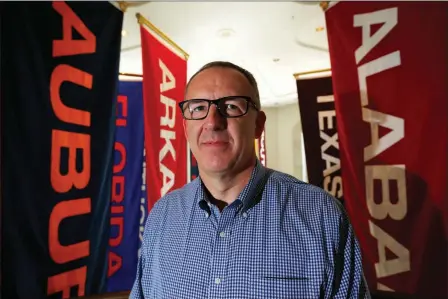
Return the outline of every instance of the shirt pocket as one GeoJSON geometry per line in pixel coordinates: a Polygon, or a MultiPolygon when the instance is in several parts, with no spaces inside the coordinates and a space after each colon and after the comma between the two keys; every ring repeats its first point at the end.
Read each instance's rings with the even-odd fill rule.
{"type": "Polygon", "coordinates": [[[272,275],[268,277],[259,277],[254,282],[255,298],[290,299],[319,299],[319,289],[313,280],[307,277],[297,277],[276,276],[272,275]]]}
{"type": "Polygon", "coordinates": [[[307,259],[296,255],[275,255],[265,259],[259,272],[257,273],[255,282],[257,295],[261,298],[296,299],[316,299],[320,297],[320,288],[318,278],[311,268],[307,259]]]}

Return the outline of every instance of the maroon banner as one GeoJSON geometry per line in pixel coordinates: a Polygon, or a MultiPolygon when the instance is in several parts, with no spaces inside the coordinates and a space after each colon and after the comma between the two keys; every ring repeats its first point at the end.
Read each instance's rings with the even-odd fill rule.
{"type": "Polygon", "coordinates": [[[336,116],[331,76],[318,72],[311,77],[307,74],[295,74],[297,87],[299,108],[300,112],[306,160],[308,181],[309,183],[322,188],[341,201],[343,201],[343,191],[341,174],[340,159],[338,136],[336,116]]]}
{"type": "Polygon", "coordinates": [[[141,28],[141,36],[143,67],[143,86],[146,165],[146,173],[148,196],[148,213],[157,200],[168,192],[181,187],[187,183],[187,143],[184,133],[182,115],[177,105],[183,99],[186,85],[187,65],[186,58],[174,51],[158,38],[142,23],[141,28]]]}
{"type": "Polygon", "coordinates": [[[448,230],[447,187],[447,166],[448,40],[448,2],[340,2],[326,10],[326,16],[340,144],[342,175],[344,183],[344,200],[363,252],[365,272],[372,293],[383,290],[424,298],[448,298],[447,285],[447,234],[448,230]]]}

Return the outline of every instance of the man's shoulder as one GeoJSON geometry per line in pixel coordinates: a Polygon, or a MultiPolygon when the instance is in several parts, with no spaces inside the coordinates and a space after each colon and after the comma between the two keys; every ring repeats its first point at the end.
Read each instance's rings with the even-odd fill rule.
{"type": "MultiPolygon", "coordinates": [[[[339,228],[342,223],[349,223],[345,209],[340,201],[323,189],[317,186],[302,181],[290,175],[277,171],[273,171],[268,181],[268,189],[266,194],[267,204],[270,211],[277,211],[278,215],[283,217],[289,221],[291,225],[297,225],[297,223],[306,223],[307,230],[310,234],[322,239],[327,239],[328,243],[338,239],[339,232],[339,228]]],[[[302,225],[297,229],[303,229],[302,225]]]]}
{"type": "Polygon", "coordinates": [[[281,198],[285,198],[291,200],[296,204],[304,208],[309,208],[313,210],[320,208],[333,210],[337,214],[343,213],[343,207],[340,201],[328,192],[319,187],[300,180],[293,176],[286,173],[275,170],[271,170],[272,173],[268,181],[268,185],[271,189],[276,190],[276,192],[281,198]]]}
{"type": "Polygon", "coordinates": [[[162,210],[167,207],[173,205],[177,205],[182,203],[186,204],[185,200],[186,201],[192,201],[195,199],[197,190],[199,186],[199,179],[197,178],[192,181],[186,184],[180,188],[170,191],[159,199],[155,204],[153,209],[158,210],[162,210]]]}
{"type": "Polygon", "coordinates": [[[282,188],[289,189],[296,191],[302,191],[314,194],[318,196],[322,196],[326,197],[330,195],[328,192],[319,187],[306,182],[302,181],[295,177],[289,174],[276,170],[271,170],[271,175],[268,182],[282,188]]]}

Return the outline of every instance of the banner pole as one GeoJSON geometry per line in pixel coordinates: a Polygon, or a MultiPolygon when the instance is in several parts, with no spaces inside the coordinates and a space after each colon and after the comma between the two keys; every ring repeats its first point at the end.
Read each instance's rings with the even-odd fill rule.
{"type": "Polygon", "coordinates": [[[181,53],[185,58],[187,61],[189,57],[189,54],[185,51],[178,45],[166,35],[158,28],[143,16],[139,13],[136,13],[136,17],[138,21],[139,24],[144,25],[145,25],[166,42],[171,46],[181,53]]]}
{"type": "Polygon", "coordinates": [[[130,73],[128,73],[120,72],[119,75],[122,76],[137,77],[142,78],[143,76],[142,74],[130,73]]]}
{"type": "Polygon", "coordinates": [[[316,74],[328,72],[331,72],[331,69],[329,68],[327,69],[322,69],[318,70],[310,71],[295,73],[292,75],[296,78],[294,79],[299,79],[300,76],[316,74]]]}

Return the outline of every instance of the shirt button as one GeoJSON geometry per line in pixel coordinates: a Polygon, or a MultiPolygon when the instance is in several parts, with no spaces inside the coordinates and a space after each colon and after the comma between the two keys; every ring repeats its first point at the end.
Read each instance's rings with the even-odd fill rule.
{"type": "Polygon", "coordinates": [[[215,278],[215,284],[220,284],[221,283],[221,279],[219,278],[215,278]]]}
{"type": "Polygon", "coordinates": [[[248,215],[245,211],[242,215],[243,218],[247,218],[248,215]]]}
{"type": "Polygon", "coordinates": [[[204,214],[206,218],[209,218],[209,214],[210,213],[206,212],[204,214]]]}
{"type": "Polygon", "coordinates": [[[224,232],[220,232],[219,236],[222,238],[224,238],[226,235],[226,233],[224,232]]]}

